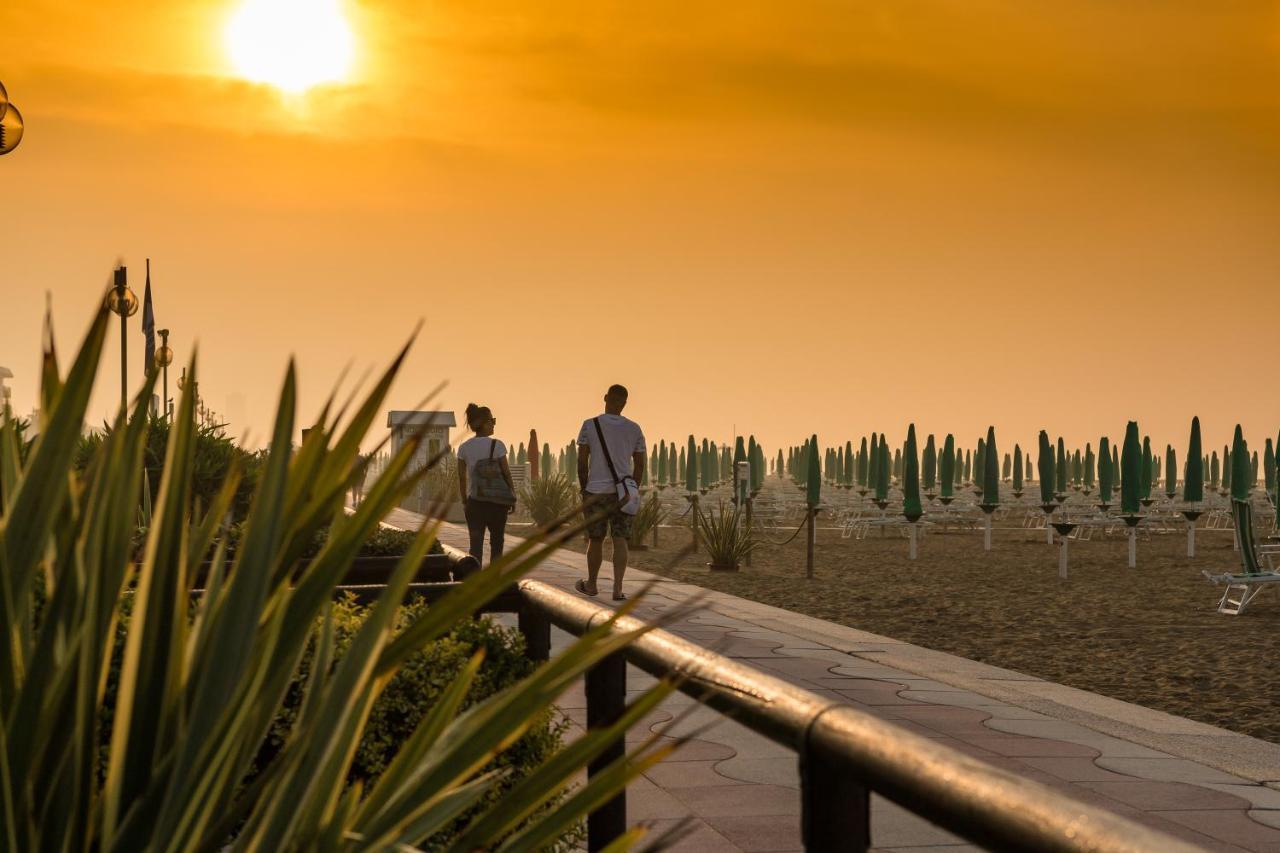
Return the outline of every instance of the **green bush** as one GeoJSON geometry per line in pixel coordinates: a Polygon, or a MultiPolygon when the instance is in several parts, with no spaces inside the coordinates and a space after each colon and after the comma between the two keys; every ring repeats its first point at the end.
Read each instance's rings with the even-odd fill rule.
{"type": "Polygon", "coordinates": [[[564,517],[573,509],[579,498],[576,482],[560,472],[542,476],[537,480],[523,484],[519,491],[519,500],[525,511],[529,513],[535,525],[545,527],[564,517]]]}
{"type": "MultiPolygon", "coordinates": [[[[231,503],[232,518],[238,522],[247,517],[252,497],[260,475],[263,454],[246,451],[233,442],[220,425],[197,426],[193,434],[195,446],[194,465],[191,474],[192,496],[204,507],[210,506],[235,466],[238,466],[240,479],[231,503]]],[[[148,415],[143,462],[152,504],[156,502],[166,455],[171,425],[168,420],[148,415]]],[[[91,432],[81,438],[76,450],[75,467],[82,473],[110,435],[112,427],[104,424],[103,429],[91,432]]]]}

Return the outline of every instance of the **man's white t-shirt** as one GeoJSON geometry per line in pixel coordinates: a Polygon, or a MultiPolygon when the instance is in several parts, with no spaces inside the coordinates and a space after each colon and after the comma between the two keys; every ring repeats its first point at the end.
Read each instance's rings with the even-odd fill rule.
{"type": "MultiPolygon", "coordinates": [[[[633,475],[632,465],[634,453],[647,453],[645,438],[639,425],[621,415],[603,414],[598,416],[614,466],[620,479],[633,475]]],[[[589,474],[586,489],[591,494],[616,494],[616,487],[600,446],[599,436],[592,418],[583,422],[576,444],[589,447],[589,474]]]]}
{"type": "Polygon", "coordinates": [[[475,436],[461,443],[456,453],[459,463],[466,465],[468,492],[467,498],[475,498],[476,482],[474,471],[476,462],[489,458],[492,448],[492,458],[496,460],[505,458],[507,450],[502,441],[486,436],[475,436]]]}

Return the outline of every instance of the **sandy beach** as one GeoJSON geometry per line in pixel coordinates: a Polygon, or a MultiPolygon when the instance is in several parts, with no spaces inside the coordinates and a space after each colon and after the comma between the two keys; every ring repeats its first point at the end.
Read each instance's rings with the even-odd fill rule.
{"type": "Polygon", "coordinates": [[[1044,532],[996,531],[992,551],[984,552],[981,532],[932,533],[922,538],[917,561],[908,560],[908,543],[898,531],[873,532],[865,539],[842,538],[838,530],[819,530],[815,577],[806,580],[804,536],[785,546],[760,545],[750,566],[733,573],[707,570],[705,553],[679,555],[691,538],[685,527],[662,527],[658,547],[632,553],[633,566],[672,578],[1036,676],[1280,743],[1280,597],[1266,592],[1242,617],[1224,616],[1215,611],[1221,588],[1210,585],[1200,571],[1235,571],[1239,563],[1229,531],[1198,531],[1197,558],[1187,559],[1185,534],[1172,533],[1138,541],[1138,568],[1127,569],[1127,543],[1122,536],[1070,542],[1070,579],[1058,577],[1058,547],[1045,544],[1044,532]]]}

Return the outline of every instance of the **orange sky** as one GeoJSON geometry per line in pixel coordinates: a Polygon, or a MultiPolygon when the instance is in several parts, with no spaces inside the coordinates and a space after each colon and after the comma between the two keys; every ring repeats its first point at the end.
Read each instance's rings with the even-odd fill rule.
{"type": "MultiPolygon", "coordinates": [[[[406,407],[446,378],[445,406],[492,405],[503,436],[567,442],[613,380],[632,388],[631,410],[652,439],[754,431],[771,450],[817,431],[824,444],[877,430],[954,432],[968,446],[994,421],[1002,442],[1030,442],[1042,426],[1081,444],[1136,418],[1157,442],[1184,447],[1190,415],[1201,414],[1208,446],[1221,445],[1238,419],[1257,446],[1280,426],[1280,401],[1267,380],[1278,359],[1280,296],[1280,11],[1274,3],[942,0],[752,2],[343,2],[357,42],[352,78],[293,98],[239,78],[228,60],[222,33],[239,0],[86,3],[28,1],[0,4],[0,77],[27,120],[23,146],[0,161],[4,203],[0,363],[13,369],[15,408],[31,409],[45,291],[52,292],[60,342],[76,340],[117,256],[125,260],[140,294],[144,257],[152,257],[158,325],[171,327],[180,360],[199,339],[206,399],[240,431],[263,438],[287,354],[300,360],[305,414],[314,411],[343,367],[383,365],[421,316],[426,325],[393,404],[406,407]]],[[[94,414],[103,418],[117,395],[114,340],[94,414]]]]}

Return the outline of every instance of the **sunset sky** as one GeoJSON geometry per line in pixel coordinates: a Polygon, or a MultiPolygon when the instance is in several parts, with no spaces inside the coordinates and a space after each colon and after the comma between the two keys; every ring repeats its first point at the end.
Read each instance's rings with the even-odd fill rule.
{"type": "MultiPolygon", "coordinates": [[[[22,147],[1,159],[0,365],[12,368],[15,409],[31,411],[46,293],[51,293],[60,345],[77,342],[118,258],[141,297],[145,257],[151,257],[158,326],[169,326],[180,363],[198,340],[206,400],[255,442],[264,439],[288,354],[299,360],[305,416],[313,413],[347,364],[355,377],[387,361],[421,317],[426,323],[392,404],[407,408],[444,379],[443,408],[490,404],[502,437],[522,441],[532,425],[552,445],[570,441],[612,381],[631,387],[633,415],[651,439],[755,432],[771,452],[816,431],[824,444],[878,430],[953,433],[968,446],[993,422],[1006,451],[1045,428],[1081,445],[1136,419],[1157,443],[1184,448],[1189,417],[1201,414],[1207,447],[1221,446],[1238,420],[1257,448],[1280,427],[1280,400],[1269,379],[1280,360],[1280,5],[1242,0],[981,0],[650,2],[327,0],[349,29],[351,61],[339,80],[289,95],[234,63],[227,33],[242,0],[17,1],[0,4],[0,78],[27,121],[22,147]]],[[[93,413],[100,421],[117,400],[118,342],[112,339],[93,413]]],[[[304,19],[269,56],[307,42],[310,24],[304,19]]],[[[142,339],[134,317],[131,362],[139,365],[142,339]]]]}

